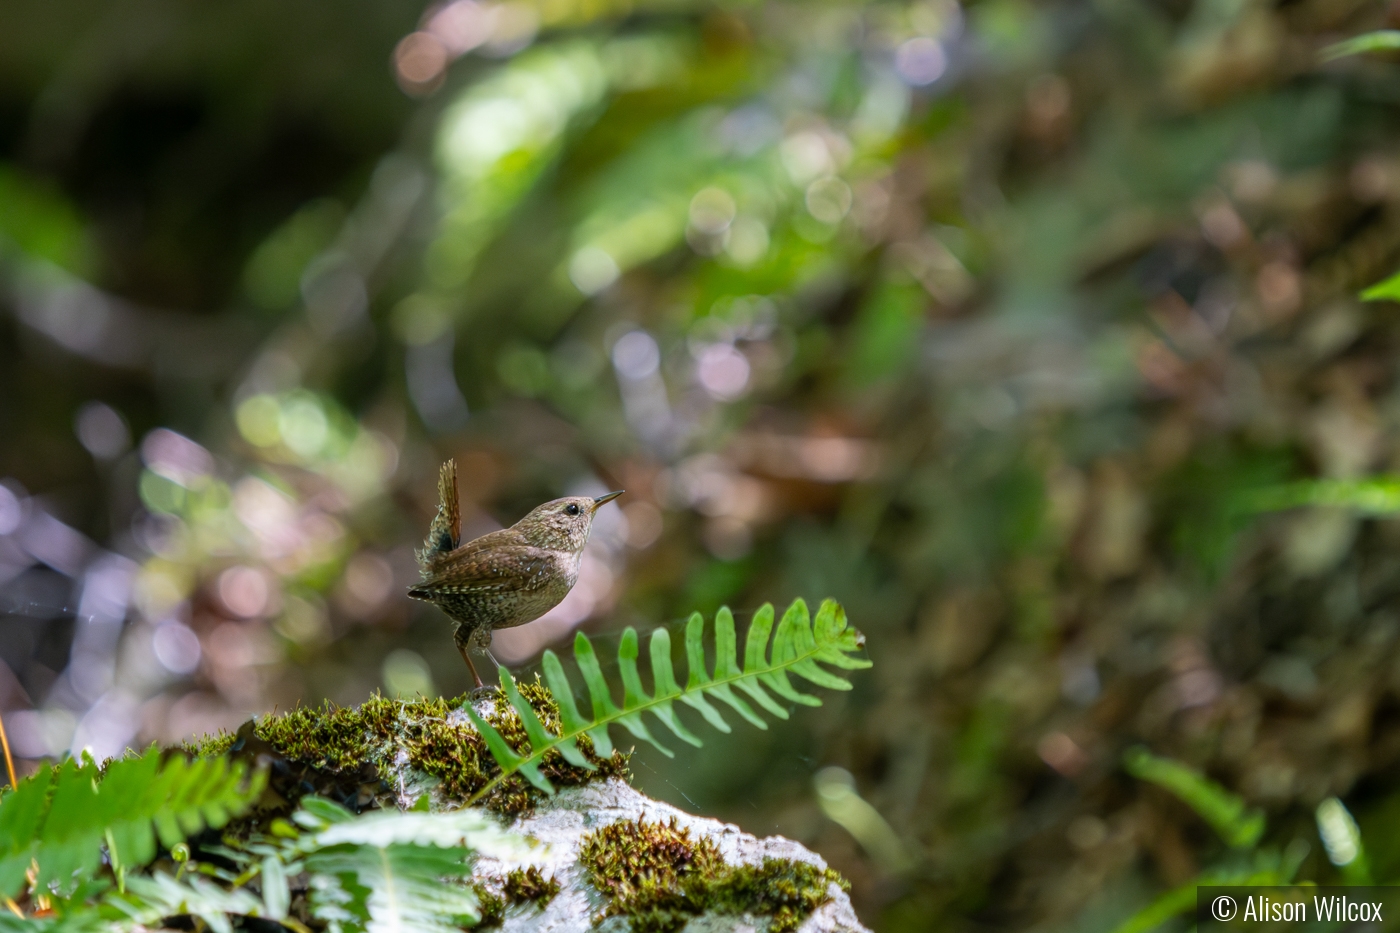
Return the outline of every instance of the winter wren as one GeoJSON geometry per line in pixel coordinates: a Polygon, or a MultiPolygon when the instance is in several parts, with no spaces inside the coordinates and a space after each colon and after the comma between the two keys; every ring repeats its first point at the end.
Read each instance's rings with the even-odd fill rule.
{"type": "Polygon", "coordinates": [[[537,619],[561,602],[577,582],[582,554],[598,507],[622,494],[621,490],[597,497],[566,497],[541,504],[512,526],[462,544],[455,461],[449,460],[442,466],[439,479],[439,507],[422,550],[417,553],[422,579],[407,592],[410,597],[433,603],[443,610],[454,624],[454,640],[478,687],[483,686],[469,651],[489,647],[493,630],[521,625],[537,619]]]}

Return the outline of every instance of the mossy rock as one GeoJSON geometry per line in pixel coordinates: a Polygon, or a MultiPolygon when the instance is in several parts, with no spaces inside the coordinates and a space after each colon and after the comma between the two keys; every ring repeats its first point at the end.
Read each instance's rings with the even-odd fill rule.
{"type": "Polygon", "coordinates": [[[668,823],[643,819],[617,821],[583,836],[579,857],[593,884],[608,898],[607,914],[628,917],[634,933],[674,933],[695,917],[710,913],[730,915],[755,915],[768,918],[768,933],[791,933],[818,907],[830,900],[831,884],[847,892],[850,886],[833,870],[790,858],[765,857],[759,865],[728,864],[711,838],[695,837],[672,816],[668,823]]]}
{"type": "MultiPolygon", "coordinates": [[[[758,839],[733,826],[694,816],[640,794],[626,783],[626,757],[621,753],[599,760],[585,738],[578,743],[598,770],[577,769],[552,752],[541,767],[560,792],[546,797],[517,777],[503,782],[480,802],[513,821],[510,829],[539,843],[520,864],[481,857],[474,865],[472,883],[482,900],[483,925],[510,933],[548,929],[553,933],[723,933],[744,930],[783,933],[866,933],[852,909],[843,882],[817,855],[782,837],[758,839]]],[[[235,733],[209,737],[184,747],[193,756],[232,753],[270,768],[269,799],[234,832],[250,832],[271,816],[286,813],[299,797],[315,792],[358,810],[380,807],[456,809],[500,772],[462,708],[468,702],[517,749],[526,743],[518,716],[498,693],[483,696],[403,701],[374,696],[358,708],[305,708],[252,720],[235,733]]],[[[558,709],[548,690],[537,682],[521,684],[521,692],[549,729],[558,729],[558,709]]]]}
{"type": "MultiPolygon", "coordinates": [[[[272,770],[271,790],[289,804],[309,792],[329,797],[355,810],[376,806],[397,806],[402,809],[429,803],[434,810],[460,807],[501,772],[463,710],[468,702],[516,748],[527,745],[521,721],[499,690],[479,697],[468,694],[454,699],[397,700],[375,695],[357,707],[301,707],[282,714],[257,717],[234,734],[223,733],[186,744],[185,750],[197,757],[226,753],[263,760],[272,770]]],[[[627,775],[627,755],[617,751],[607,760],[597,757],[586,735],[577,744],[597,769],[592,771],[569,764],[555,750],[546,754],[540,769],[558,788],[627,775]]],[[[517,774],[492,789],[479,803],[500,813],[518,813],[530,808],[542,795],[517,774]]],[[[537,682],[520,682],[520,690],[547,728],[559,730],[558,707],[547,688],[537,682]]]]}
{"type": "MultiPolygon", "coordinates": [[[[845,882],[815,854],[782,836],[759,839],[732,825],[691,815],[641,794],[619,779],[564,790],[516,817],[510,829],[537,840],[543,847],[529,858],[541,873],[560,882],[560,892],[542,907],[508,909],[502,923],[505,933],[547,929],[554,933],[724,933],[744,930],[774,933],[864,933],[846,895],[845,882]]],[[[513,866],[482,858],[477,870],[502,877],[513,866]]]]}

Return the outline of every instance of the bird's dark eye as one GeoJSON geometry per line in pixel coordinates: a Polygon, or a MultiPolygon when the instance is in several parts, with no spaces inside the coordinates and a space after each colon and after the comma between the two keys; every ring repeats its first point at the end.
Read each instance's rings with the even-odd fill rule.
{"type": "Polygon", "coordinates": [[[577,515],[580,513],[580,509],[578,505],[574,503],[570,503],[565,508],[566,512],[571,515],[577,515]]]}

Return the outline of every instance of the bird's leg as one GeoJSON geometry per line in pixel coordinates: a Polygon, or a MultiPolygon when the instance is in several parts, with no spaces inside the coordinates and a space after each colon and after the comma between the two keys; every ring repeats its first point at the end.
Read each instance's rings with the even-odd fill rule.
{"type": "MultiPolygon", "coordinates": [[[[484,625],[474,630],[469,640],[470,648],[484,652],[491,662],[496,671],[501,667],[489,650],[492,640],[492,631],[484,625]]],[[[478,690],[494,691],[496,687],[485,687],[478,690]]]]}
{"type": "Polygon", "coordinates": [[[456,644],[463,659],[467,665],[473,677],[477,689],[483,688],[484,684],[478,673],[470,656],[468,646],[457,640],[456,644]]]}

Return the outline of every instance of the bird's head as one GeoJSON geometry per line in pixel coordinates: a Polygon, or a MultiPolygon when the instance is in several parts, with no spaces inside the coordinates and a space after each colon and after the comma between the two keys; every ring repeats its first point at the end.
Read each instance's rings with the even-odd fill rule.
{"type": "Polygon", "coordinates": [[[594,518],[599,507],[621,495],[623,491],[619,490],[598,497],[576,496],[552,500],[537,507],[515,525],[530,545],[544,549],[575,552],[581,551],[586,545],[594,518]]]}

